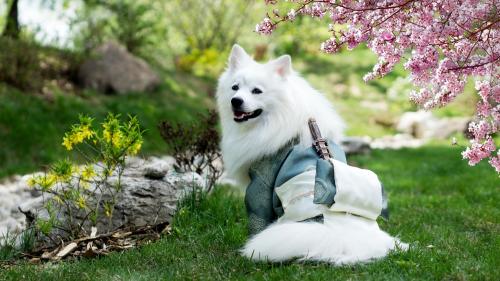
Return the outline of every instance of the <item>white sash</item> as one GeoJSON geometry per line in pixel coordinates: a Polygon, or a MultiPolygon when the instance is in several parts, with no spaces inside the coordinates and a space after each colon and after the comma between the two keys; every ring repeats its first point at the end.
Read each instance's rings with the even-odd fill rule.
{"type": "Polygon", "coordinates": [[[282,204],[284,213],[278,220],[279,222],[286,221],[302,221],[322,214],[327,208],[322,205],[313,203],[315,175],[317,171],[313,170],[306,171],[290,179],[275,189],[276,192],[282,204]]]}
{"type": "Polygon", "coordinates": [[[331,211],[350,213],[368,218],[374,220],[380,215],[382,208],[382,186],[375,173],[369,170],[357,168],[357,167],[350,166],[340,161],[334,159],[330,159],[331,163],[333,164],[334,170],[336,190],[336,194],[334,198],[335,203],[330,208],[331,211]]]}
{"type": "Polygon", "coordinates": [[[329,209],[327,206],[313,203],[315,176],[316,170],[308,170],[294,177],[275,189],[284,210],[284,215],[279,218],[278,221],[302,221],[319,215],[329,211],[334,212],[338,212],[349,213],[374,220],[380,215],[382,208],[382,188],[377,176],[371,171],[350,166],[338,160],[330,159],[334,169],[336,192],[334,199],[334,203],[329,209]]]}

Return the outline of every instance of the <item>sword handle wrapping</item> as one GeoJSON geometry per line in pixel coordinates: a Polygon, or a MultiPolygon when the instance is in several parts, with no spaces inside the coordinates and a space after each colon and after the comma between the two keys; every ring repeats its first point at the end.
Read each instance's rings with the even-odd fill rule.
{"type": "Polygon", "coordinates": [[[315,149],[317,153],[321,158],[326,160],[330,158],[331,156],[326,139],[323,138],[320,131],[316,121],[314,118],[310,118],[308,121],[309,128],[313,139],[313,146],[315,149]]]}

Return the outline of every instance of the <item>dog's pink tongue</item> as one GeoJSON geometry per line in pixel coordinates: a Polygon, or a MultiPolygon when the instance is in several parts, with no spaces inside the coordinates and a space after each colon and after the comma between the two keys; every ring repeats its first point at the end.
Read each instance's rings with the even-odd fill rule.
{"type": "Polygon", "coordinates": [[[240,118],[244,116],[246,114],[244,112],[236,111],[235,113],[234,111],[234,115],[236,118],[240,118]]]}

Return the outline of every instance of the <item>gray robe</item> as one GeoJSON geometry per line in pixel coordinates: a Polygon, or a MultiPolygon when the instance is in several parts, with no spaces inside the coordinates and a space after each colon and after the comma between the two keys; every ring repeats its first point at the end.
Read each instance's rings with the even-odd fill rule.
{"type": "MultiPolygon", "coordinates": [[[[314,203],[330,206],[334,203],[335,189],[335,183],[333,179],[333,169],[328,161],[320,159],[312,146],[305,147],[297,144],[295,139],[272,155],[264,157],[251,165],[249,169],[249,174],[251,181],[246,190],[245,203],[249,219],[249,230],[250,234],[256,234],[283,215],[283,209],[280,201],[275,191],[275,188],[297,175],[307,170],[316,169],[316,174],[314,190],[314,203]]],[[[340,146],[329,140],[328,145],[334,158],[345,163],[346,159],[345,154],[340,146]]]]}

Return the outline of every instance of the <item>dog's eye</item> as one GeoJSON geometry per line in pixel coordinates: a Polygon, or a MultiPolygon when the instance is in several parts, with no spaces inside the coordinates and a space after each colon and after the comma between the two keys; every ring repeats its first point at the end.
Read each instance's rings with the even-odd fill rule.
{"type": "Polygon", "coordinates": [[[252,91],[252,94],[261,94],[262,92],[263,91],[258,88],[254,88],[252,91]]]}
{"type": "Polygon", "coordinates": [[[239,90],[239,86],[236,84],[232,86],[232,90],[236,91],[239,90]]]}

